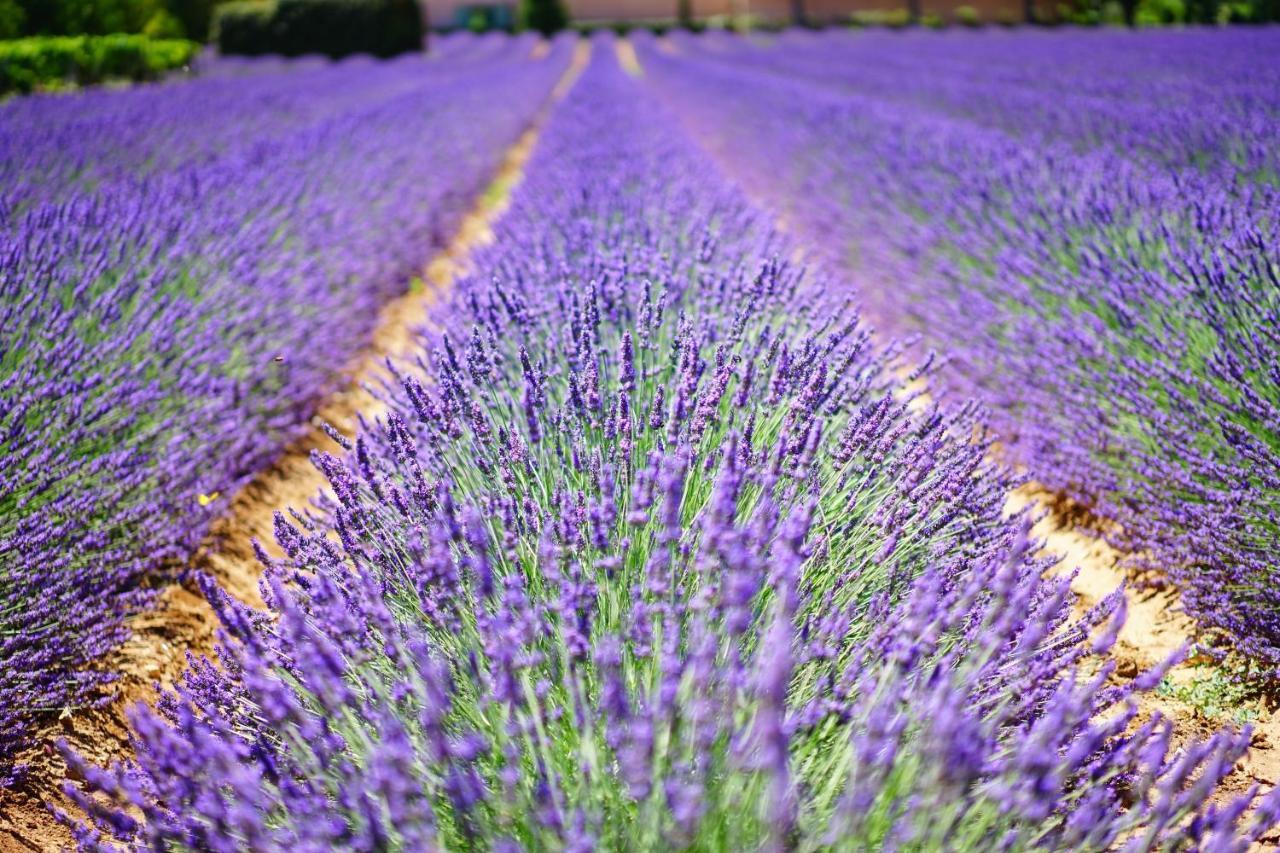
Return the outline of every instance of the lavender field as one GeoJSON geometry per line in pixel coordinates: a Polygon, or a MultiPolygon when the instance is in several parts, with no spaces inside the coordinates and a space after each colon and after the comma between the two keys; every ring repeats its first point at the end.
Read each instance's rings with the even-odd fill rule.
{"type": "Polygon", "coordinates": [[[1280,30],[1255,28],[1175,31],[787,32],[769,35],[447,36],[424,55],[388,60],[208,59],[190,79],[0,102],[0,848],[107,850],[1247,850],[1280,844],[1280,768],[1271,756],[1280,643],[1280,113],[1280,30]],[[144,694],[123,688],[169,589],[200,593],[207,624],[166,629],[186,664],[144,694]],[[208,560],[218,552],[260,587],[245,597],[208,560]],[[274,502],[266,478],[286,479],[310,500],[274,502]],[[325,423],[335,399],[362,401],[350,422],[325,423]],[[216,530],[251,531],[253,515],[271,536],[237,543],[216,530]],[[68,734],[120,727],[100,749],[68,734]]]}

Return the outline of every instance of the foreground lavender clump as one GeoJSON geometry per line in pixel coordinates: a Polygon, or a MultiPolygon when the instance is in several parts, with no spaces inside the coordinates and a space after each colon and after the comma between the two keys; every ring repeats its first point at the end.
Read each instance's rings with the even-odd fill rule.
{"type": "Polygon", "coordinates": [[[446,68],[418,58],[326,64],[241,63],[196,80],[135,90],[13,100],[0,107],[0,787],[15,780],[14,760],[32,748],[34,720],[103,698],[98,688],[112,677],[99,660],[126,637],[125,618],[145,605],[160,574],[189,554],[236,489],[296,435],[320,395],[366,340],[382,304],[405,289],[433,250],[444,242],[567,64],[568,43],[540,62],[528,60],[529,41],[503,41],[508,50],[465,61],[466,49],[446,68]]]}
{"type": "Polygon", "coordinates": [[[866,281],[870,312],[894,331],[918,333],[950,359],[949,382],[989,403],[999,440],[1037,479],[1119,524],[1118,545],[1149,558],[1134,565],[1173,579],[1207,639],[1255,658],[1264,677],[1280,667],[1280,598],[1275,581],[1280,550],[1280,303],[1280,148],[1280,32],[1262,29],[1229,31],[884,37],[791,33],[766,49],[738,39],[680,41],[679,54],[642,48],[650,80],[762,195],[786,210],[795,228],[834,263],[866,281]]]}
{"type": "Polygon", "coordinates": [[[1066,580],[1046,581],[1021,520],[1000,516],[1008,480],[985,461],[974,409],[912,411],[853,313],[779,258],[791,250],[616,68],[606,44],[550,124],[492,247],[441,310],[428,359],[388,390],[391,413],[362,433],[345,458],[317,455],[335,496],[326,518],[279,516],[276,535],[288,558],[268,561],[269,619],[216,594],[228,632],[222,670],[200,663],[157,713],[138,711],[138,763],[106,771],[80,766],[98,797],[78,795],[98,820],[78,833],[87,849],[117,841],[211,849],[547,849],[968,847],[1102,849],[1112,845],[1237,849],[1273,821],[1273,803],[1244,819],[1250,796],[1216,809],[1206,800],[1248,745],[1248,733],[1226,732],[1174,752],[1166,722],[1135,723],[1126,688],[1109,687],[1106,654],[1122,615],[1115,596],[1078,624],[1069,618],[1066,580]]]}

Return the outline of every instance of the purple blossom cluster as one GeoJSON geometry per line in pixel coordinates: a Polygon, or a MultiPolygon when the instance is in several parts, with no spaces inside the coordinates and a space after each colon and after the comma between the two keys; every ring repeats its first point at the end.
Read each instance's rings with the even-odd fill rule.
{"type": "Polygon", "coordinates": [[[417,362],[400,366],[383,391],[389,412],[361,429],[342,455],[315,454],[333,495],[316,510],[276,517],[282,560],[262,556],[269,613],[251,611],[208,585],[225,627],[219,666],[199,661],[157,710],[136,709],[137,760],[101,770],[70,757],[88,784],[72,792],[92,818],[77,834],[85,849],[466,849],[1164,849],[1243,850],[1277,819],[1277,800],[1215,793],[1250,741],[1247,729],[1173,747],[1167,720],[1136,718],[1132,691],[1152,688],[1160,670],[1116,687],[1106,657],[1125,614],[1118,593],[1078,620],[1071,616],[1068,580],[1047,578],[1026,518],[1002,515],[1010,475],[990,463],[978,407],[929,404],[903,389],[894,350],[880,349],[837,285],[791,262],[796,250],[617,64],[602,37],[583,76],[551,118],[491,245],[474,257],[474,273],[444,295],[417,362]]]}
{"type": "Polygon", "coordinates": [[[15,759],[32,746],[32,724],[40,716],[109,697],[100,688],[113,677],[94,662],[126,637],[125,619],[151,598],[158,579],[187,557],[234,492],[303,428],[315,403],[364,344],[384,302],[401,293],[454,228],[567,65],[570,44],[559,44],[547,59],[530,60],[531,40],[442,42],[453,55],[448,66],[415,56],[388,62],[243,62],[198,79],[127,90],[15,99],[0,106],[0,731],[0,785],[16,779],[15,759]]]}
{"type": "Polygon", "coordinates": [[[1251,657],[1269,677],[1280,664],[1280,595],[1274,582],[1280,545],[1280,256],[1280,31],[1262,29],[1144,33],[924,34],[906,36],[786,33],[767,45],[730,37],[677,39],[677,52],[641,45],[648,81],[751,190],[786,212],[790,225],[831,265],[858,280],[868,314],[898,335],[915,335],[947,356],[952,390],[984,400],[1008,457],[1044,483],[1117,524],[1113,537],[1157,583],[1172,578],[1209,644],[1251,657]]]}

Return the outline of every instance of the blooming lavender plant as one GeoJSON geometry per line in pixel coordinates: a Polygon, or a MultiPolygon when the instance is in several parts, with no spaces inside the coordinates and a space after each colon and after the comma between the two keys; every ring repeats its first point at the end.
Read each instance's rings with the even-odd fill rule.
{"type": "Polygon", "coordinates": [[[381,63],[364,60],[329,66],[243,63],[237,73],[131,90],[13,100],[0,109],[0,484],[0,785],[14,780],[13,758],[32,746],[31,727],[37,717],[105,698],[98,688],[112,676],[91,663],[126,637],[125,619],[148,601],[158,579],[189,554],[232,493],[294,437],[348,358],[364,344],[383,302],[404,290],[434,248],[440,247],[567,64],[569,44],[560,44],[545,61],[528,60],[529,41],[518,40],[509,52],[445,68],[417,58],[381,63]]]}
{"type": "Polygon", "coordinates": [[[496,238],[439,310],[422,359],[386,387],[389,414],[361,431],[344,457],[316,454],[334,495],[323,513],[276,518],[284,560],[264,559],[270,615],[252,612],[209,586],[226,626],[220,668],[199,662],[157,712],[137,711],[137,762],[102,770],[78,764],[91,792],[72,792],[93,818],[76,831],[86,850],[123,843],[205,849],[755,849],[1168,848],[1240,849],[1275,820],[1272,800],[1246,818],[1253,792],[1221,809],[1207,802],[1249,741],[1247,730],[1172,749],[1168,722],[1140,721],[1102,662],[1124,614],[1116,595],[1080,620],[1070,618],[1067,580],[1046,580],[1024,517],[1001,516],[1009,476],[988,463],[976,408],[917,407],[887,370],[892,360],[835,290],[785,261],[793,250],[599,48],[584,76],[549,124],[496,238]]]}
{"type": "Polygon", "coordinates": [[[686,38],[677,54],[641,46],[650,81],[756,191],[787,210],[794,225],[828,260],[863,281],[869,313],[896,332],[917,334],[949,357],[948,384],[989,403],[997,432],[1012,460],[1026,465],[1037,479],[1117,523],[1114,536],[1139,567],[1174,579],[1206,636],[1261,662],[1264,676],[1280,661],[1280,625],[1274,580],[1280,535],[1280,395],[1272,365],[1280,359],[1280,339],[1275,338],[1280,240],[1274,140],[1280,128],[1274,31],[1156,33],[1136,39],[1090,34],[883,39],[790,34],[768,49],[726,38],[711,46],[686,38]]]}

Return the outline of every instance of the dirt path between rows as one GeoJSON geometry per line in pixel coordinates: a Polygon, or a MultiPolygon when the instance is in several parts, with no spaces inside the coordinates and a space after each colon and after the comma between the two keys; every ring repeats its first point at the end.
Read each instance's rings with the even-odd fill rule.
{"type": "MultiPolygon", "coordinates": [[[[1195,623],[1181,608],[1177,590],[1171,586],[1153,589],[1133,585],[1125,564],[1125,555],[1091,532],[1100,522],[1033,482],[1012,492],[1005,507],[1011,514],[1030,506],[1043,516],[1032,531],[1043,544],[1043,551],[1061,558],[1056,571],[1075,574],[1071,583],[1078,615],[1124,585],[1128,614],[1111,655],[1117,663],[1116,678],[1126,681],[1158,665],[1196,636],[1195,623]]],[[[1280,781],[1280,714],[1257,699],[1223,711],[1250,712],[1254,733],[1251,748],[1222,789],[1223,800],[1247,790],[1255,782],[1268,789],[1280,781]]],[[[1175,742],[1207,737],[1223,725],[1236,722],[1221,715],[1209,716],[1198,705],[1163,690],[1139,694],[1138,705],[1143,717],[1158,712],[1176,723],[1175,742]]],[[[1171,669],[1164,682],[1172,688],[1192,688],[1214,670],[1191,657],[1171,669]]],[[[1280,840],[1280,832],[1274,830],[1262,840],[1272,846],[1280,840]]]]}
{"type": "MultiPolygon", "coordinates": [[[[579,40],[570,65],[526,129],[506,153],[494,177],[463,220],[449,244],[431,260],[421,276],[424,284],[383,307],[366,350],[351,364],[345,388],[322,401],[305,436],[285,449],[279,458],[234,497],[226,514],[215,522],[192,564],[216,578],[225,589],[247,604],[262,606],[257,584],[262,570],[250,544],[256,539],[274,556],[281,556],[272,537],[273,513],[290,507],[305,508],[325,487],[324,477],[308,461],[311,450],[341,451],[321,427],[326,421],[348,435],[355,433],[359,415],[367,419],[381,415],[383,407],[366,389],[386,376],[385,360],[403,358],[413,352],[418,330],[424,326],[440,292],[466,270],[470,253],[493,239],[492,224],[506,209],[547,118],[584,69],[590,53],[589,41],[579,40]]],[[[72,845],[71,833],[54,819],[45,802],[70,811],[73,807],[60,790],[68,769],[50,745],[61,737],[82,755],[102,765],[128,756],[130,748],[126,710],[140,701],[154,702],[159,688],[172,688],[186,668],[187,654],[212,656],[218,622],[214,611],[198,591],[183,585],[170,585],[161,592],[154,608],[129,620],[132,636],[103,663],[121,674],[111,702],[102,708],[68,711],[42,735],[43,754],[22,757],[35,767],[28,785],[17,791],[0,792],[0,852],[62,849],[72,845]]],[[[531,58],[543,60],[549,53],[540,41],[531,58]]]]}

